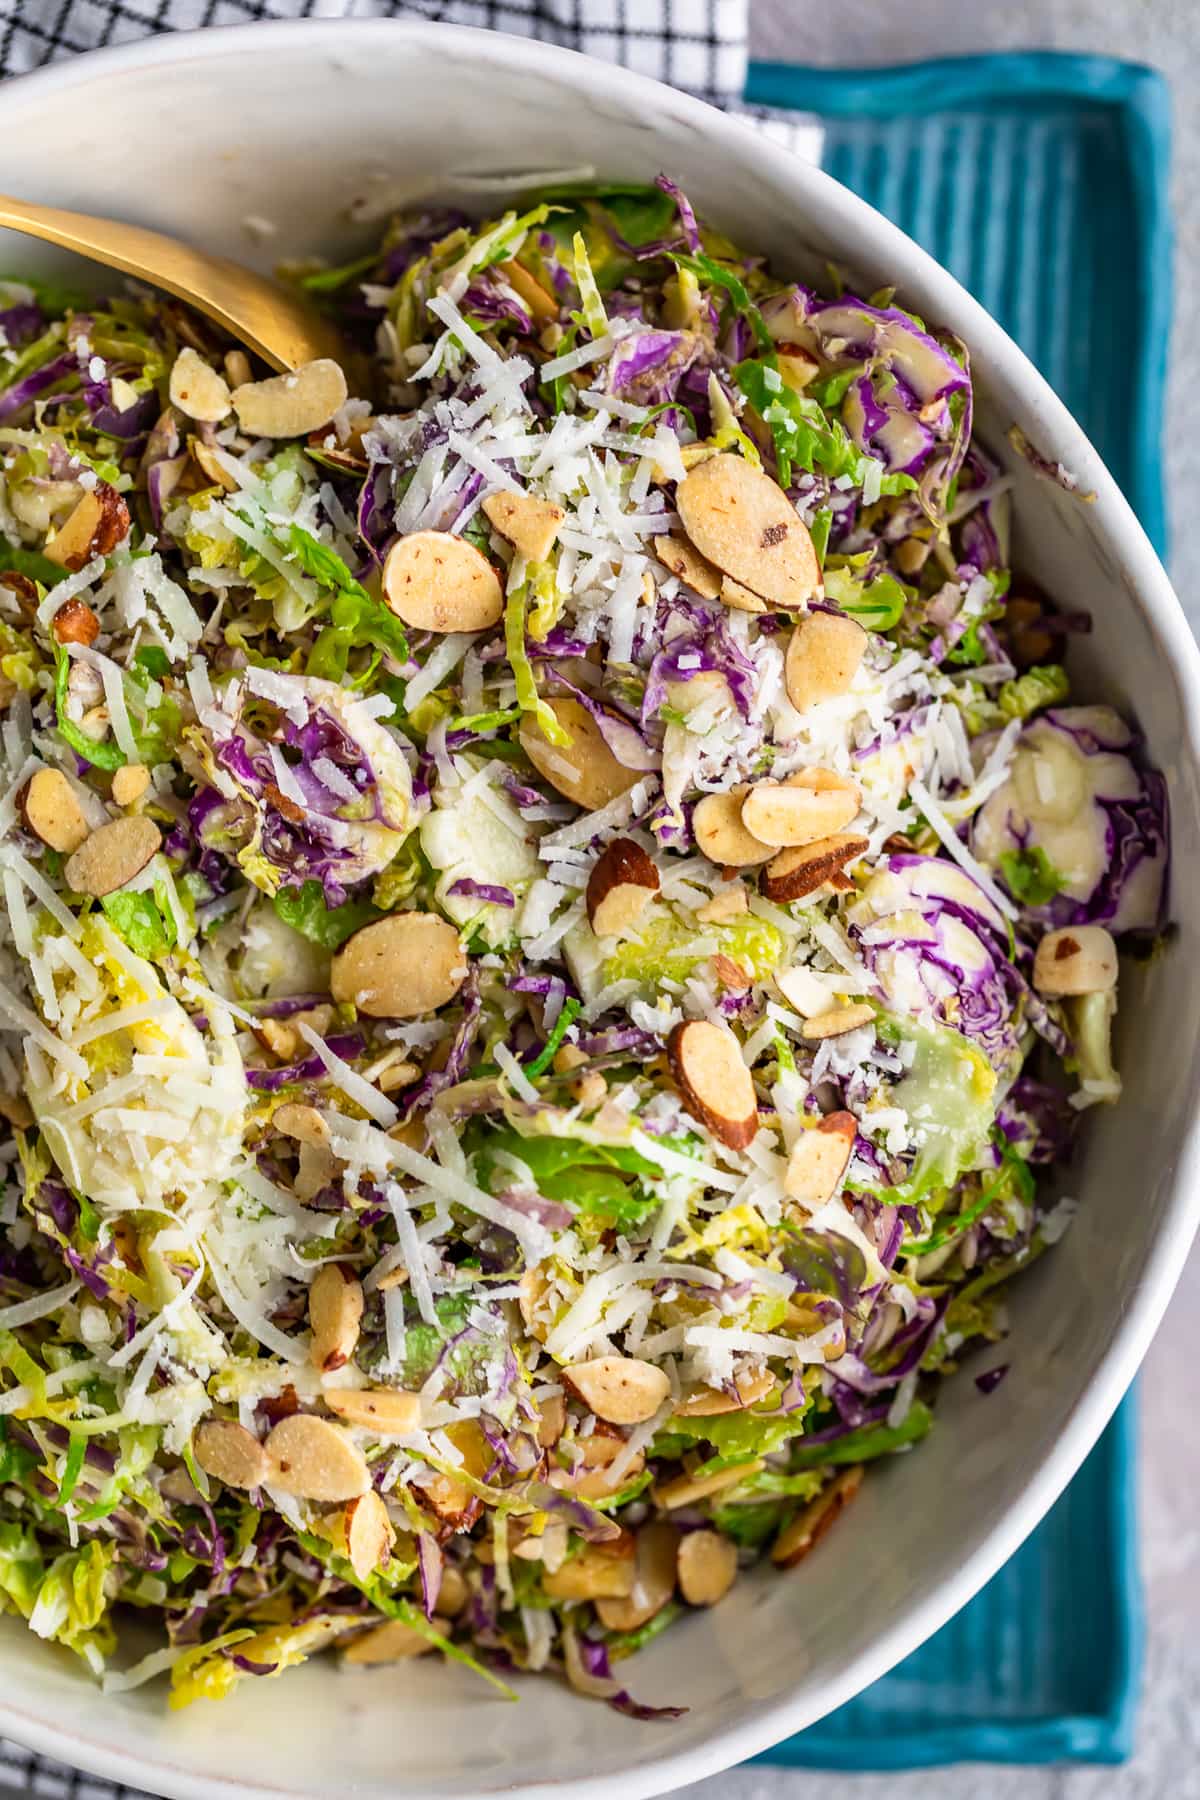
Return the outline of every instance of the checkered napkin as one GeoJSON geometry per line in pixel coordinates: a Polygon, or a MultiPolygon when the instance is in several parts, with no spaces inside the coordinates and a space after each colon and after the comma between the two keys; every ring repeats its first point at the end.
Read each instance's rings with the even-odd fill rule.
{"type": "MultiPolygon", "coordinates": [[[[612,61],[738,111],[747,70],[749,0],[151,0],[149,0],[0,0],[0,78],[27,73],[53,60],[102,46],[126,43],[151,33],[241,24],[265,19],[394,17],[485,27],[546,41],[612,61]]],[[[48,1800],[149,1800],[128,1789],[120,1789],[0,1740],[0,1794],[46,1796],[48,1800]]],[[[819,159],[820,129],[812,120],[757,109],[748,115],[770,136],[812,160],[819,159]]]]}

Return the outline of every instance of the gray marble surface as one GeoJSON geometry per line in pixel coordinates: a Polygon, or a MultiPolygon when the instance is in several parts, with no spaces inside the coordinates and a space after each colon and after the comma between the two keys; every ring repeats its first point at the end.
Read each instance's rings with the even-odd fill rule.
{"type": "MultiPolygon", "coordinates": [[[[1141,1381],[1141,1551],[1151,1629],[1136,1754],[1125,1769],[1000,1769],[969,1766],[902,1776],[818,1776],[759,1768],[741,1770],[685,1790],[688,1800],[857,1800],[1107,1800],[1200,1800],[1200,1535],[1193,1496],[1200,1490],[1200,1412],[1191,1405],[1188,1374],[1200,1357],[1200,1318],[1193,1301],[1200,1270],[1197,1251],[1151,1353],[1141,1381]]],[[[1200,539],[1189,531],[1200,474],[1200,115],[1193,102],[1200,71],[1200,0],[873,0],[838,0],[837,6],[814,8],[805,0],[753,0],[753,50],[760,57],[828,64],[881,64],[990,49],[1043,47],[1108,53],[1148,63],[1169,73],[1175,96],[1174,203],[1177,238],[1172,375],[1164,440],[1173,532],[1172,573],[1189,618],[1200,629],[1200,539]]],[[[1119,254],[1119,222],[1114,220],[1114,255],[1119,254]]]]}

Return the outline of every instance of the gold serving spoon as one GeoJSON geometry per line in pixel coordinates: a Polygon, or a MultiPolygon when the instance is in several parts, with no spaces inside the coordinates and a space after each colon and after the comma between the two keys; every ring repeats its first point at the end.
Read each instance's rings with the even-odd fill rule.
{"type": "Polygon", "coordinates": [[[165,234],[125,223],[25,202],[0,194],[0,226],[61,246],[160,288],[209,317],[277,371],[289,371],[318,358],[345,361],[345,350],[334,327],[304,302],[269,279],[230,260],[202,252],[165,234]]]}

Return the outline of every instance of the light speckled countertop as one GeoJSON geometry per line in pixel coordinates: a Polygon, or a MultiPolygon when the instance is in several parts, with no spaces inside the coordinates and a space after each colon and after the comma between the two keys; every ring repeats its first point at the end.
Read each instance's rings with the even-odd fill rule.
{"type": "MultiPolygon", "coordinates": [[[[688,1800],[888,1800],[1200,1800],[1200,1532],[1193,1498],[1200,1489],[1200,1413],[1191,1405],[1183,1373],[1200,1359],[1200,1317],[1193,1300],[1200,1273],[1198,1250],[1146,1364],[1141,1383],[1141,1544],[1150,1633],[1136,1756],[1125,1769],[1001,1769],[974,1765],[902,1776],[827,1776],[749,1767],[684,1790],[688,1800]]],[[[972,0],[840,0],[836,7],[811,8],[805,0],[753,0],[753,52],[758,57],[829,65],[883,64],[993,49],[1053,48],[1107,53],[1145,62],[1167,71],[1174,85],[1174,208],[1177,234],[1175,352],[1164,442],[1173,528],[1172,573],[1193,626],[1200,631],[1200,542],[1188,531],[1189,502],[1200,484],[1200,116],[1192,102],[1200,72],[1200,0],[1007,0],[1003,6],[972,0]]]]}

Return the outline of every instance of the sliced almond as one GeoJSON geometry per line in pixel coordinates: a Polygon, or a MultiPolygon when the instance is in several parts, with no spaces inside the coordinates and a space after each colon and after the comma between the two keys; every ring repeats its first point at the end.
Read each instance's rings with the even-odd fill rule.
{"type": "Polygon", "coordinates": [[[481,509],[499,534],[530,562],[543,562],[553,547],[566,514],[562,507],[527,493],[514,493],[502,491],[490,495],[483,500],[481,509]]]}
{"type": "Polygon", "coordinates": [[[421,1070],[419,1065],[404,1058],[386,1066],[376,1077],[376,1084],[383,1093],[392,1093],[412,1085],[421,1076],[421,1070]]]}
{"type": "Polygon", "coordinates": [[[0,1116],[16,1130],[25,1131],[33,1125],[35,1116],[27,1100],[23,1095],[8,1093],[0,1090],[0,1116]]]}
{"type": "Polygon", "coordinates": [[[678,1589],[689,1605],[705,1607],[715,1605],[729,1591],[736,1577],[738,1562],[736,1544],[712,1530],[702,1529],[685,1533],[679,1540],[677,1556],[678,1589]]]}
{"type": "Polygon", "coordinates": [[[357,1578],[363,1582],[386,1562],[395,1539],[395,1533],[385,1503],[377,1492],[372,1489],[350,1501],[346,1506],[342,1522],[347,1557],[357,1578]]]}
{"type": "MultiPolygon", "coordinates": [[[[399,1620],[389,1620],[353,1639],[342,1652],[342,1662],[355,1666],[372,1666],[388,1664],[422,1655],[436,1648],[435,1644],[418,1630],[399,1620]]],[[[445,1622],[434,1619],[433,1628],[445,1635],[445,1622]]]]}
{"type": "Polygon", "coordinates": [[[209,482],[227,492],[235,492],[238,487],[237,477],[219,461],[212,448],[198,438],[191,438],[189,442],[189,451],[192,458],[209,482]]]}
{"type": "Polygon", "coordinates": [[[909,535],[892,549],[892,560],[901,573],[910,578],[920,574],[932,551],[932,541],[909,535]]]}
{"type": "Polygon", "coordinates": [[[558,300],[532,274],[516,261],[508,260],[495,265],[495,272],[501,276],[525,304],[536,323],[544,323],[558,319],[560,309],[558,300]]]}
{"type": "Polygon", "coordinates": [[[388,553],[383,572],[383,594],[389,609],[410,627],[441,633],[475,632],[496,625],[505,610],[503,588],[495,568],[482,552],[463,538],[443,531],[419,531],[399,539],[388,553]]]}
{"type": "Polygon", "coordinates": [[[348,394],[346,379],[340,365],[330,359],[319,359],[302,365],[296,370],[240,385],[232,391],[232,404],[243,432],[252,437],[289,438],[304,436],[329,422],[345,404],[348,394]]]}
{"type": "Polygon", "coordinates": [[[198,1426],[193,1439],[193,1452],[200,1468],[225,1484],[239,1489],[248,1490],[260,1486],[268,1477],[268,1459],[262,1444],[246,1427],[232,1419],[210,1419],[198,1426]]]}
{"type": "Polygon", "coordinates": [[[161,847],[161,834],[154,822],[143,815],[130,815],[113,820],[88,836],[68,859],[63,872],[67,885],[74,893],[101,898],[122,888],[146,867],[161,847]]]}
{"type": "Polygon", "coordinates": [[[331,1140],[330,1127],[316,1108],[302,1103],[286,1102],[278,1107],[272,1115],[271,1124],[279,1134],[321,1149],[327,1148],[331,1140]]]}
{"type": "Polygon", "coordinates": [[[24,822],[30,831],[53,850],[68,855],[79,848],[88,836],[88,824],[76,795],[65,775],[57,769],[43,768],[35,772],[20,796],[19,805],[24,822]]]}
{"type": "Polygon", "coordinates": [[[667,569],[702,598],[713,600],[720,596],[723,578],[721,572],[686,539],[668,536],[656,536],[653,540],[654,553],[667,569]]]}
{"type": "Polygon", "coordinates": [[[311,1354],[314,1367],[327,1373],[343,1367],[352,1357],[357,1346],[364,1307],[364,1295],[362,1285],[354,1274],[333,1262],[319,1269],[309,1289],[309,1318],[312,1335],[311,1354]]]}
{"type": "Polygon", "coordinates": [[[627,769],[615,757],[592,714],[579,702],[566,696],[545,702],[571,739],[567,744],[551,744],[543,735],[533,715],[527,714],[522,718],[518,734],[521,747],[532,765],[558,792],[586,811],[596,811],[629,790],[639,779],[638,771],[627,769]]]}
{"type": "Polygon", "coordinates": [[[452,1001],[468,972],[468,961],[455,928],[438,915],[413,911],[393,914],[365,926],[351,936],[333,958],[331,966],[331,992],[336,1002],[353,1004],[362,1014],[383,1018],[416,1018],[436,1010],[452,1001]]]}
{"type": "Polygon", "coordinates": [[[578,1498],[592,1503],[607,1499],[638,1478],[644,1472],[645,1458],[643,1452],[638,1452],[619,1474],[615,1473],[613,1467],[609,1464],[594,1468],[588,1467],[583,1474],[575,1473],[571,1479],[564,1484],[578,1498]]]}
{"type": "Polygon", "coordinates": [[[564,1382],[598,1418],[617,1425],[631,1425],[645,1422],[654,1416],[670,1391],[669,1378],[661,1368],[640,1359],[617,1356],[606,1356],[566,1366],[561,1372],[564,1382]]]}
{"type": "Polygon", "coordinates": [[[676,507],[688,538],[704,557],[753,592],[788,609],[800,609],[820,590],[820,567],[811,538],[791,501],[775,481],[737,454],[723,452],[695,466],[676,487],[676,507]]]}
{"type": "Polygon", "coordinates": [[[186,346],[177,356],[171,370],[169,382],[169,397],[172,404],[188,417],[199,422],[216,423],[228,416],[232,406],[231,392],[226,380],[192,348],[186,346]]]}
{"type": "Polygon", "coordinates": [[[112,799],[115,804],[124,807],[132,806],[145,794],[150,784],[149,771],[143,765],[131,764],[117,769],[113,774],[111,790],[112,799]]]}
{"type": "Polygon", "coordinates": [[[282,1419],[272,1430],[264,1444],[269,1467],[265,1482],[299,1498],[330,1504],[355,1498],[371,1489],[370,1473],[364,1456],[340,1427],[313,1414],[298,1412],[282,1419]]]}
{"type": "Polygon", "coordinates": [[[537,1403],[539,1416],[537,1439],[539,1446],[544,1449],[552,1448],[562,1435],[566,1420],[566,1406],[564,1397],[559,1394],[547,1396],[537,1403]]]}
{"type": "Polygon", "coordinates": [[[749,900],[745,888],[739,883],[731,883],[697,908],[694,915],[697,921],[703,923],[726,923],[745,914],[749,908],[749,900]]]}
{"type": "Polygon", "coordinates": [[[851,1113],[840,1111],[825,1116],[816,1125],[801,1132],[790,1153],[784,1179],[784,1189],[789,1198],[815,1211],[839,1190],[852,1153],[857,1131],[857,1122],[851,1113]]]}
{"type": "Polygon", "coordinates": [[[329,1149],[299,1139],[299,1152],[297,1172],[293,1185],[297,1198],[303,1202],[310,1201],[336,1181],[343,1166],[329,1149]]]}
{"type": "Polygon", "coordinates": [[[820,768],[805,768],[780,781],[761,781],[750,788],[742,805],[742,822],[751,835],[763,843],[783,847],[808,844],[844,829],[856,817],[862,801],[859,787],[848,778],[820,768]]]}
{"type": "Polygon", "coordinates": [[[109,483],[99,480],[93,489],[84,492],[74,509],[51,541],[44,546],[42,553],[48,560],[77,573],[95,557],[107,556],[128,533],[131,518],[126,503],[109,483]]]}
{"type": "Polygon", "coordinates": [[[526,1269],[520,1280],[517,1302],[526,1331],[540,1342],[544,1342],[548,1334],[552,1320],[545,1314],[544,1305],[549,1289],[551,1278],[539,1264],[526,1269]]]}
{"type": "Polygon", "coordinates": [[[88,646],[94,643],[100,632],[99,618],[89,605],[76,596],[69,599],[54,613],[51,631],[59,644],[78,643],[88,646]]]}
{"type": "Polygon", "coordinates": [[[754,837],[743,822],[743,805],[751,790],[744,783],[725,792],[705,794],[695,806],[692,817],[692,831],[700,851],[718,866],[731,868],[747,867],[768,861],[773,854],[773,848],[754,837]]]}
{"type": "Polygon", "coordinates": [[[405,1436],[412,1432],[420,1422],[421,1404],[419,1395],[396,1389],[361,1389],[337,1388],[328,1390],[324,1395],[325,1404],[338,1416],[351,1425],[370,1431],[378,1436],[405,1436]]]}
{"type": "Polygon", "coordinates": [[[868,637],[865,629],[849,616],[811,611],[797,623],[788,644],[785,660],[785,686],[791,705],[802,712],[823,701],[839,697],[850,688],[867,646],[868,637]]]}
{"type": "Polygon", "coordinates": [[[455,1617],[465,1609],[471,1597],[471,1591],[465,1577],[455,1565],[448,1563],[443,1566],[440,1586],[436,1603],[441,1613],[451,1618],[455,1617]]]}
{"type": "Polygon", "coordinates": [[[861,1486],[864,1472],[861,1464],[846,1469],[784,1528],[776,1540],[771,1552],[771,1561],[781,1568],[791,1568],[803,1559],[830,1528],[861,1486]]]}
{"type": "Polygon", "coordinates": [[[720,597],[724,604],[734,610],[755,614],[767,612],[767,603],[763,598],[727,574],[722,581],[720,597]]]}
{"type": "Polygon", "coordinates": [[[666,1046],[670,1070],[690,1113],[733,1150],[744,1150],[755,1137],[759,1121],[753,1079],[744,1061],[738,1041],[728,1028],[703,1020],[687,1020],[673,1027],[666,1046]]]}
{"type": "Polygon", "coordinates": [[[1109,932],[1099,924],[1064,928],[1047,933],[1039,942],[1034,961],[1033,982],[1036,989],[1045,995],[1066,997],[1109,991],[1116,985],[1118,971],[1117,947],[1109,932]]]}
{"type": "Polygon", "coordinates": [[[776,366],[785,385],[796,392],[803,392],[820,371],[820,363],[800,344],[789,344],[778,348],[776,355],[776,366]]]}
{"type": "Polygon", "coordinates": [[[238,348],[226,352],[223,359],[225,377],[231,389],[248,384],[252,381],[253,373],[251,363],[246,353],[238,348]]]}
{"type": "Polygon", "coordinates": [[[807,1040],[818,1041],[847,1034],[873,1022],[875,1017],[874,1009],[866,1003],[858,1003],[828,1010],[804,1019],[801,1033],[807,1040]]]}
{"type": "Polygon", "coordinates": [[[778,903],[786,903],[812,893],[834,874],[867,851],[868,838],[843,833],[780,851],[764,870],[760,879],[764,897],[778,903]]]}
{"type": "Polygon", "coordinates": [[[799,964],[775,971],[773,979],[783,998],[802,1018],[817,1015],[829,1010],[837,976],[819,975],[806,965],[799,964]]]}
{"type": "Polygon", "coordinates": [[[634,840],[619,837],[607,845],[591,869],[586,890],[586,908],[589,922],[597,937],[612,937],[628,932],[638,922],[651,898],[661,888],[658,871],[645,849],[634,840]]]}
{"type": "Polygon", "coordinates": [[[671,1600],[675,1591],[678,1532],[666,1522],[651,1521],[638,1529],[635,1556],[635,1578],[630,1593],[624,1597],[599,1598],[594,1604],[601,1625],[608,1631],[625,1632],[639,1629],[657,1615],[671,1600]]]}
{"type": "Polygon", "coordinates": [[[586,1545],[556,1570],[543,1574],[543,1589],[554,1600],[591,1600],[628,1597],[632,1593],[636,1580],[635,1541],[630,1533],[626,1532],[611,1544],[586,1545]]]}
{"type": "Polygon", "coordinates": [[[704,1476],[692,1476],[685,1473],[654,1489],[654,1496],[659,1506],[668,1511],[691,1505],[739,1484],[763,1469],[764,1461],[760,1458],[740,1464],[728,1466],[704,1476]]]}
{"type": "Polygon", "coordinates": [[[735,1378],[736,1396],[723,1390],[705,1387],[695,1390],[679,1402],[675,1409],[675,1416],[690,1417],[718,1416],[750,1407],[768,1396],[776,1384],[776,1378],[769,1369],[744,1373],[735,1378]]]}

